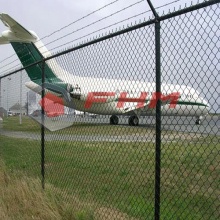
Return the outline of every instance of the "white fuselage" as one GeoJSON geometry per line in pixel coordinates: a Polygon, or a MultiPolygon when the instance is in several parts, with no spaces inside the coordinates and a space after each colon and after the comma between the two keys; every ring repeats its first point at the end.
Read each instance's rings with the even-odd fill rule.
{"type": "MultiPolygon", "coordinates": [[[[126,111],[126,109],[134,109],[137,103],[133,102],[125,102],[122,109],[118,107],[118,98],[122,92],[126,92],[128,98],[139,98],[142,92],[147,92],[146,100],[149,100],[148,105],[152,98],[152,94],[156,92],[156,87],[155,83],[145,82],[130,80],[124,80],[100,78],[88,77],[83,77],[72,74],[61,68],[55,60],[55,59],[47,60],[47,64],[56,75],[61,80],[70,84],[76,88],[80,88],[80,92],[83,98],[79,100],[77,99],[73,99],[71,104],[64,101],[65,105],[73,108],[80,111],[92,113],[96,114],[109,115],[119,115],[123,114],[128,115],[136,114],[141,115],[155,115],[156,108],[151,108],[149,109],[147,105],[139,110],[131,111],[126,111]],[[88,94],[92,92],[105,92],[109,93],[114,92],[116,96],[112,97],[107,97],[106,102],[102,103],[98,103],[94,102],[90,108],[85,108],[85,103],[87,99],[88,94]]],[[[199,95],[198,91],[188,86],[175,84],[177,85],[161,83],[161,91],[162,95],[167,95],[178,92],[180,96],[176,105],[175,108],[170,108],[170,104],[162,104],[161,110],[163,115],[167,115],[200,116],[208,114],[209,108],[208,103],[201,97],[199,95]]],[[[35,44],[44,57],[48,57],[52,55],[47,49],[42,42],[38,40],[35,44]]],[[[33,90],[34,85],[28,87],[33,90]]]]}
{"type": "MultiPolygon", "coordinates": [[[[48,82],[55,78],[54,82],[58,82],[58,85],[64,84],[67,92],[71,98],[67,100],[63,98],[57,90],[48,90],[45,92],[51,92],[60,97],[65,105],[80,111],[106,115],[134,115],[138,116],[143,115],[155,115],[155,104],[153,108],[151,103],[154,103],[155,97],[156,87],[155,83],[137,81],[87,77],[76,76],[74,73],[70,73],[59,66],[55,59],[47,59],[46,64],[51,72],[51,78],[47,78],[48,82]],[[88,98],[92,96],[92,101],[88,98]]],[[[194,116],[199,117],[208,113],[209,109],[208,103],[200,96],[198,92],[189,86],[168,84],[163,83],[161,86],[161,95],[168,96],[174,93],[178,93],[179,94],[174,107],[170,105],[170,101],[162,98],[161,97],[162,113],[164,115],[194,116]]],[[[39,39],[37,35],[33,31],[29,31],[8,15],[1,12],[0,18],[9,30],[4,31],[0,36],[0,44],[13,43],[17,42],[31,45],[24,47],[25,51],[28,50],[27,54],[21,55],[22,51],[16,51],[20,58],[24,63],[27,62],[22,59],[27,56],[36,61],[36,57],[31,55],[34,50],[36,54],[39,53],[45,58],[51,56],[51,54],[39,39]],[[31,52],[29,46],[33,48],[31,52]]],[[[32,81],[26,83],[26,86],[32,90],[40,94],[42,88],[39,86],[42,75],[38,68],[35,72],[28,73],[32,81]],[[32,74],[40,74],[33,77],[32,74]]],[[[135,124],[133,118],[130,124],[135,124]]],[[[96,73],[92,73],[89,75],[93,75],[96,73]]],[[[126,76],[122,75],[123,79],[126,76]]]]}

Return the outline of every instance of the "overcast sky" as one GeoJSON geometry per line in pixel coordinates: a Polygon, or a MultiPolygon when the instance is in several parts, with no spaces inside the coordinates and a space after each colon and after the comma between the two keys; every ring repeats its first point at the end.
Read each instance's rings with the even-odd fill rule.
{"type": "MultiPolygon", "coordinates": [[[[108,4],[114,1],[114,3],[95,13],[86,18],[81,20],[49,37],[42,39],[49,49],[55,52],[63,48],[59,46],[74,39],[78,38],[92,31],[102,28],[146,11],[150,9],[146,0],[120,0],[116,1],[112,0],[75,0],[71,1],[59,0],[7,0],[0,0],[1,10],[0,12],[7,13],[27,29],[35,31],[40,38],[45,37],[71,23],[108,4]],[[99,20],[116,12],[116,14],[106,19],[80,31],[76,31],[84,26],[99,20]],[[49,42],[75,31],[77,33],[72,34],[68,37],[62,38],[62,40],[51,43],[49,42]],[[127,7],[132,6],[121,12],[117,12],[127,7]]],[[[2,62],[1,61],[15,53],[10,45],[0,45],[0,65],[1,74],[8,66],[3,68],[3,66],[7,64],[6,61],[2,62]]],[[[170,5],[156,10],[162,15],[163,9],[165,12],[169,9],[173,10],[174,8],[178,9],[180,5],[184,7],[186,2],[189,7],[192,1],[186,0],[175,1],[172,5],[170,5]]],[[[147,12],[132,19],[111,27],[113,30],[116,26],[120,27],[125,24],[130,24],[130,23],[144,18],[148,19],[152,14],[151,12],[147,12]]],[[[151,0],[155,8],[174,1],[176,0],[165,0],[161,1],[151,0]]],[[[4,31],[6,28],[0,21],[0,32],[4,31]]],[[[74,46],[75,41],[64,46],[69,47],[74,46]]],[[[106,30],[98,32],[104,34],[106,30]]],[[[12,62],[12,59],[7,60],[12,62]]],[[[197,0],[192,3],[195,4],[197,0]]],[[[84,39],[84,40],[90,37],[90,36],[84,39]]]]}

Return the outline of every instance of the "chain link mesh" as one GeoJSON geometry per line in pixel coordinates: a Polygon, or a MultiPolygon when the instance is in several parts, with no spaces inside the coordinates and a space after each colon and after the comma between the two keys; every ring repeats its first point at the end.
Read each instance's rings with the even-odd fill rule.
{"type": "MultiPolygon", "coordinates": [[[[219,116],[215,114],[219,111],[219,37],[219,12],[218,4],[208,7],[166,20],[161,23],[161,36],[162,82],[186,85],[186,95],[189,102],[193,99],[192,97],[198,92],[203,99],[210,105],[210,114],[203,119],[201,126],[195,125],[196,119],[191,117],[175,117],[163,118],[163,126],[165,130],[172,130],[172,134],[169,134],[172,139],[168,141],[162,136],[163,141],[162,145],[161,188],[161,219],[179,219],[217,219],[219,216],[219,198],[216,188],[219,177],[218,173],[219,155],[219,116]]],[[[194,110],[199,112],[199,109],[194,110]]],[[[179,111],[184,110],[180,108],[179,111]]]]}
{"type": "MultiPolygon", "coordinates": [[[[0,79],[1,102],[0,141],[1,139],[0,155],[12,171],[21,171],[32,177],[40,178],[40,167],[45,170],[45,190],[57,195],[59,205],[64,201],[67,205],[67,211],[62,214],[80,219],[154,219],[155,187],[155,145],[156,139],[155,108],[151,109],[147,107],[155,101],[152,97],[156,91],[155,60],[155,24],[145,26],[47,60],[45,64],[45,87],[62,101],[63,110],[51,109],[42,117],[41,106],[47,99],[41,97],[41,87],[38,88],[38,96],[23,85],[31,80],[24,71],[0,79]],[[114,93],[115,101],[104,99],[107,103],[89,104],[90,108],[85,108],[85,103],[80,103],[80,98],[86,101],[90,92],[114,93]],[[121,94],[125,94],[125,98],[140,98],[143,92],[148,92],[142,114],[136,108],[139,102],[123,101],[121,94]],[[41,131],[45,139],[45,163],[41,164],[40,146],[42,147],[41,131]],[[126,114],[113,117],[118,113],[111,113],[120,101],[126,114]],[[49,78],[50,70],[58,72],[61,82],[55,78],[49,78]],[[134,115],[138,116],[139,126],[128,126],[135,122],[134,115]],[[59,88],[65,88],[65,93],[54,91],[59,83],[59,88]],[[41,125],[42,121],[48,130],[44,131],[41,125]],[[65,95],[70,98],[71,103],[64,99],[65,95]],[[48,84],[53,85],[49,89],[48,84]]],[[[162,115],[161,152],[160,219],[219,219],[219,165],[220,159],[219,128],[220,124],[219,117],[219,56],[219,3],[161,21],[161,71],[162,115]],[[180,93],[174,109],[164,100],[173,92],[180,93]],[[201,113],[208,108],[208,114],[201,113]]],[[[35,65],[41,69],[40,64],[35,65]]]]}
{"type": "Polygon", "coordinates": [[[20,71],[12,75],[0,79],[0,127],[0,153],[1,157],[9,168],[12,173],[16,173],[18,169],[19,170],[36,178],[41,178],[40,172],[39,172],[41,156],[40,153],[40,146],[41,142],[40,129],[39,125],[37,124],[28,117],[28,114],[33,111],[36,107],[35,105],[37,98],[36,94],[32,91],[29,90],[23,85],[30,80],[27,74],[23,71],[20,71]]]}

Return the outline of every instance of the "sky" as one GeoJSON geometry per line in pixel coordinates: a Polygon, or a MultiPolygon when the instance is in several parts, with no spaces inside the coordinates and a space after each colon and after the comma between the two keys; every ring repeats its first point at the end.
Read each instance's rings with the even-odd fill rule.
{"type": "MultiPolygon", "coordinates": [[[[150,10],[147,0],[119,0],[115,2],[114,0],[76,0],[72,1],[56,0],[18,0],[0,0],[1,12],[8,14],[23,26],[29,30],[34,30],[40,38],[44,38],[43,43],[50,43],[46,46],[55,53],[60,50],[66,47],[70,47],[74,45],[75,41],[62,47],[58,47],[67,42],[80,37],[90,32],[107,26],[146,11],[143,15],[136,17],[118,25],[120,27],[124,24],[126,25],[144,18],[148,19],[153,14],[150,12],[146,12],[150,10]],[[102,21],[98,22],[90,27],[85,28],[81,31],[77,31],[74,35],[72,34],[68,37],[62,38],[62,40],[51,43],[50,42],[91,23],[99,20],[133,4],[137,3],[138,1],[139,3],[102,21]],[[114,3],[112,4],[86,18],[79,21],[60,31],[55,34],[50,34],[56,31],[102,7],[112,2],[114,3]],[[43,37],[50,35],[49,37],[45,38],[43,37]]],[[[0,66],[1,74],[8,66],[3,68],[7,63],[1,61],[15,53],[10,45],[1,45],[0,51],[0,66]]],[[[180,4],[183,8],[187,2],[188,7],[192,1],[186,0],[177,0],[174,3],[165,7],[158,9],[158,13],[162,14],[163,10],[166,11],[169,9],[179,8],[180,4]]],[[[152,4],[156,7],[175,1],[176,0],[166,0],[160,1],[152,0],[152,4]]],[[[0,21],[0,32],[4,31],[6,28],[0,21]]],[[[98,33],[104,33],[110,29],[106,29],[98,33]]],[[[110,28],[114,30],[117,26],[117,25],[110,28]]],[[[83,39],[87,39],[92,36],[89,36],[83,39]]]]}
{"type": "MultiPolygon", "coordinates": [[[[123,27],[123,26],[132,25],[136,22],[147,20],[153,16],[148,5],[147,0],[78,0],[71,1],[57,0],[18,0],[0,0],[1,9],[0,13],[7,13],[27,29],[35,31],[42,40],[49,50],[55,53],[90,39],[91,37],[98,36],[123,27]],[[126,21],[116,24],[117,22],[125,20],[126,21]],[[95,32],[94,35],[90,33],[95,32]]],[[[0,45],[0,75],[4,74],[9,71],[20,66],[20,62],[17,58],[11,45],[0,45]]],[[[166,14],[170,10],[171,12],[192,4],[195,4],[199,1],[179,0],[165,0],[161,1],[151,0],[151,1],[155,8],[165,5],[167,6],[155,10],[160,14],[158,15],[166,14]]],[[[210,93],[207,98],[209,99],[213,98],[215,103],[214,110],[219,109],[219,105],[215,102],[219,101],[218,92],[218,85],[217,74],[212,78],[211,85],[214,79],[214,88],[210,90],[215,92],[214,99],[210,93]]],[[[188,78],[187,82],[191,87],[197,78],[192,72],[189,77],[194,77],[192,82],[188,78]]],[[[19,81],[19,73],[15,79],[4,84],[5,86],[15,84],[18,79],[19,81]]],[[[172,41],[176,39],[171,38],[166,41],[164,47],[170,44],[172,48],[172,41]]],[[[0,21],[0,33],[7,29],[0,21]]],[[[175,77],[171,77],[167,73],[167,79],[176,83],[175,77]]],[[[199,92],[203,92],[205,97],[209,88],[201,89],[201,87],[199,92]]],[[[164,72],[166,72],[170,69],[166,65],[161,67],[164,72]]],[[[206,76],[202,74],[197,82],[198,83],[206,76]]],[[[187,65],[185,66],[180,66],[179,69],[187,69],[187,65]]],[[[24,88],[23,93],[24,100],[26,91],[24,88]]],[[[184,72],[181,70],[177,79],[184,72]]],[[[181,28],[181,24],[177,23],[175,24],[181,28]]],[[[171,27],[170,33],[172,33],[174,27],[171,27]]],[[[148,44],[152,47],[151,42],[149,40],[148,44]]],[[[189,45],[192,48],[197,46],[193,45],[189,45]]],[[[174,47],[175,50],[183,49],[174,47]]],[[[171,62],[165,58],[166,62],[167,63],[171,62]]],[[[173,63],[169,64],[173,69],[173,63]]],[[[190,54],[195,54],[192,50],[190,54]]],[[[183,60],[188,59],[185,56],[183,60]]],[[[186,32],[184,36],[188,36],[186,32]]],[[[17,96],[14,100],[18,100],[17,96]]],[[[165,35],[166,37],[166,33],[161,33],[165,35]]],[[[153,41],[153,35],[151,35],[152,39],[153,41]]],[[[184,81],[185,78],[180,81],[184,81]]]]}

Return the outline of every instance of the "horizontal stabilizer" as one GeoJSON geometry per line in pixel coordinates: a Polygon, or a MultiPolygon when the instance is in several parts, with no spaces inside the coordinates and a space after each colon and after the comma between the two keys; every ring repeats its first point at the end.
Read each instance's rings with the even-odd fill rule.
{"type": "Polygon", "coordinates": [[[0,15],[0,19],[7,28],[9,28],[9,30],[3,31],[0,37],[0,44],[5,44],[13,42],[25,42],[27,43],[34,42],[38,39],[37,35],[33,32],[26,29],[12,18],[7,14],[1,13],[0,15]]]}

